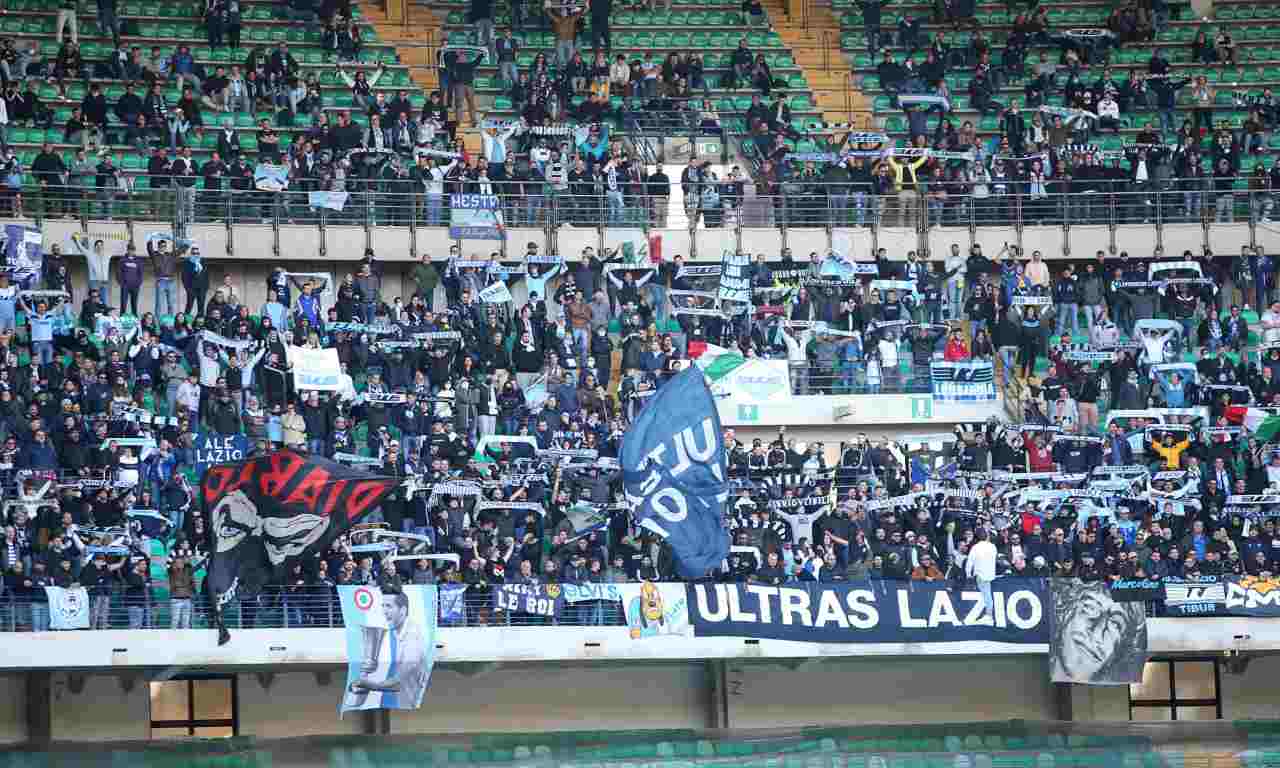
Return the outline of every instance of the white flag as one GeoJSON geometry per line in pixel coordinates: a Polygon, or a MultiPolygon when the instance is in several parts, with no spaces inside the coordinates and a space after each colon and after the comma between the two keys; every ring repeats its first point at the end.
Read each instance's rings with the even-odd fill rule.
{"type": "Polygon", "coordinates": [[[46,586],[45,589],[48,599],[50,619],[50,628],[54,630],[88,629],[90,624],[90,597],[84,586],[68,588],[46,586]]]}
{"type": "Polygon", "coordinates": [[[489,303],[503,303],[512,301],[512,296],[508,288],[505,283],[498,281],[480,291],[479,296],[482,302],[489,303]]]}

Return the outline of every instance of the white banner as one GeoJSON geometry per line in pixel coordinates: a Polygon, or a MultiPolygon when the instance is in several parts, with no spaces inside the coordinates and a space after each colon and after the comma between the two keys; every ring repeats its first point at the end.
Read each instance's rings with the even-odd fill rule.
{"type": "Polygon", "coordinates": [[[722,256],[721,279],[719,290],[719,300],[743,303],[750,303],[752,295],[750,280],[751,261],[749,255],[744,253],[737,253],[726,251],[722,256]]]}
{"type": "Polygon", "coordinates": [[[46,586],[45,590],[48,598],[51,630],[60,630],[88,629],[90,625],[90,599],[86,588],[82,587],[67,588],[46,586]]]}
{"type": "Polygon", "coordinates": [[[506,284],[500,281],[494,283],[483,289],[479,293],[479,297],[482,302],[489,303],[505,303],[513,301],[512,296],[506,284]]]}
{"type": "Polygon", "coordinates": [[[343,211],[349,197],[349,193],[343,192],[321,191],[313,191],[309,193],[309,205],[314,208],[324,208],[337,211],[343,211]]]}
{"type": "Polygon", "coordinates": [[[777,404],[784,403],[791,398],[790,370],[788,360],[752,358],[748,360],[712,385],[713,394],[718,398],[726,398],[735,403],[766,403],[777,404]]]}
{"type": "Polygon", "coordinates": [[[289,359],[293,366],[295,388],[299,390],[313,390],[333,392],[340,391],[341,367],[336,349],[314,349],[303,347],[289,346],[289,359]]]}
{"type": "Polygon", "coordinates": [[[618,586],[611,583],[600,583],[570,584],[566,583],[561,585],[565,599],[568,603],[575,603],[596,600],[614,602],[622,602],[622,596],[618,586]]]}

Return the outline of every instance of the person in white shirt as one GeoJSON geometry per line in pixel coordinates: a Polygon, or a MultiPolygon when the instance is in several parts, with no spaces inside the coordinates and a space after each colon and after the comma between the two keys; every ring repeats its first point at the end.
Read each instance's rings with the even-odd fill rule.
{"type": "Polygon", "coordinates": [[[0,152],[8,152],[7,131],[9,120],[7,112],[7,107],[4,99],[0,99],[0,152]]]}
{"type": "Polygon", "coordinates": [[[991,583],[995,579],[997,554],[996,549],[989,539],[988,533],[984,529],[977,532],[978,541],[973,545],[965,562],[965,574],[976,581],[984,603],[984,617],[990,617],[994,622],[994,601],[991,589],[991,583]]]}
{"type": "Polygon", "coordinates": [[[964,303],[964,290],[967,267],[967,256],[962,253],[958,244],[952,243],[944,264],[944,272],[954,274],[946,280],[946,297],[948,304],[947,317],[952,320],[960,320],[964,303]]]}
{"type": "Polygon", "coordinates": [[[415,179],[420,179],[425,189],[426,219],[428,226],[440,226],[442,221],[444,186],[444,180],[458,164],[458,158],[453,158],[447,165],[441,166],[437,165],[433,157],[425,155],[418,155],[419,166],[414,175],[415,179]]]}
{"type": "Polygon", "coordinates": [[[881,336],[877,343],[877,349],[879,353],[882,380],[887,384],[892,384],[898,381],[900,377],[899,362],[899,348],[896,334],[891,328],[887,333],[881,336]]]}
{"type": "Polygon", "coordinates": [[[1120,333],[1117,325],[1110,319],[1106,307],[1099,307],[1099,314],[1091,326],[1089,336],[1091,345],[1096,348],[1107,348],[1115,346],[1118,342],[1120,333]]]}
{"type": "Polygon", "coordinates": [[[1264,343],[1269,343],[1280,342],[1280,302],[1273,302],[1268,310],[1262,314],[1260,321],[1263,328],[1263,339],[1264,343]]]}
{"type": "Polygon", "coordinates": [[[803,395],[809,394],[809,378],[808,361],[806,349],[812,336],[812,328],[805,328],[796,339],[795,329],[788,325],[784,327],[782,339],[787,348],[787,354],[791,375],[794,394],[803,395]]]}
{"type": "Polygon", "coordinates": [[[1109,128],[1118,134],[1121,126],[1119,105],[1110,93],[1107,93],[1096,106],[1098,117],[1099,129],[1105,129],[1109,128]]]}

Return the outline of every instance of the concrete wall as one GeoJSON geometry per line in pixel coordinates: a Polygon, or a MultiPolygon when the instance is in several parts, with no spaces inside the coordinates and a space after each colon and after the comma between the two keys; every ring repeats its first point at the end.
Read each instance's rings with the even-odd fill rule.
{"type": "MultiPolygon", "coordinates": [[[[211,285],[220,284],[224,271],[231,271],[238,293],[254,307],[260,306],[266,293],[263,278],[273,264],[283,264],[293,271],[333,271],[338,279],[361,257],[366,245],[371,245],[388,270],[387,296],[412,294],[412,287],[402,287],[400,277],[423,252],[440,259],[454,242],[448,239],[446,230],[419,230],[413,236],[407,228],[375,227],[367,233],[359,227],[280,226],[278,234],[265,224],[239,224],[230,231],[217,224],[191,226],[191,236],[200,243],[211,270],[211,285]]],[[[919,248],[919,240],[912,231],[884,229],[874,242],[870,230],[821,230],[793,229],[784,234],[775,228],[744,230],[740,244],[732,230],[699,230],[692,238],[683,230],[662,230],[664,256],[669,259],[677,254],[704,260],[719,260],[724,249],[738,248],[776,258],[785,242],[801,260],[811,251],[823,252],[834,246],[860,260],[871,259],[875,245],[887,248],[890,260],[904,260],[907,251],[919,248]]],[[[1027,253],[1040,248],[1046,260],[1090,258],[1096,250],[1125,251],[1148,257],[1152,247],[1150,227],[1121,227],[1113,239],[1106,228],[1073,228],[1066,239],[1061,227],[1025,227],[1021,241],[1027,253]]],[[[640,230],[613,229],[602,234],[596,229],[563,228],[549,238],[543,230],[509,230],[507,245],[509,254],[523,253],[525,242],[537,242],[544,253],[558,252],[576,260],[583,247],[615,247],[624,241],[641,242],[646,234],[640,230]]],[[[935,259],[944,257],[953,242],[966,251],[972,242],[982,245],[985,253],[994,256],[1006,242],[1019,242],[1016,230],[981,228],[971,237],[967,229],[934,229],[929,234],[929,246],[935,259]]],[[[170,225],[157,222],[90,222],[89,237],[108,239],[118,251],[130,237],[141,247],[150,231],[169,231],[170,225]]],[[[1167,225],[1164,229],[1164,251],[1172,256],[1188,248],[1198,254],[1206,241],[1199,225],[1167,225]]],[[[1248,225],[1214,225],[1208,241],[1215,252],[1238,252],[1241,245],[1251,242],[1248,225]]],[[[59,242],[69,254],[69,232],[79,228],[78,222],[59,220],[44,222],[46,245],[59,242]]],[[[464,257],[484,258],[500,244],[483,241],[462,242],[464,257]]],[[[75,256],[73,274],[76,287],[85,287],[83,260],[75,256]]],[[[1280,236],[1258,229],[1258,241],[1273,248],[1280,245],[1280,236]]],[[[150,275],[142,293],[144,312],[153,309],[150,275]]]]}
{"type": "Polygon", "coordinates": [[[1129,697],[1128,686],[1091,686],[1073,685],[1070,689],[1072,710],[1071,715],[1075,721],[1124,721],[1129,719],[1129,697]]]}
{"type": "Polygon", "coordinates": [[[851,725],[888,722],[956,722],[1012,718],[1055,719],[1053,690],[1044,657],[989,657],[973,664],[951,659],[899,659],[891,660],[817,659],[795,670],[777,664],[728,662],[727,685],[731,727],[760,728],[834,723],[851,725]]]}
{"type": "Polygon", "coordinates": [[[23,743],[27,738],[27,716],[25,675],[0,675],[0,745],[23,743]]]}
{"type": "Polygon", "coordinates": [[[620,666],[528,665],[475,669],[440,668],[432,676],[431,686],[420,711],[391,713],[391,733],[449,733],[495,731],[543,731],[581,728],[606,729],[699,728],[707,725],[706,665],[698,662],[620,666]]]}
{"type": "MultiPolygon", "coordinates": [[[[421,710],[390,713],[391,734],[533,733],[560,730],[701,728],[719,724],[733,729],[886,723],[937,723],[1016,719],[1042,720],[1059,718],[1058,693],[1048,679],[1046,660],[1038,656],[997,656],[983,658],[915,658],[638,662],[438,666],[421,710]],[[724,663],[724,697],[717,696],[712,683],[724,663]]],[[[356,714],[339,720],[337,709],[345,674],[335,667],[323,686],[313,671],[294,669],[275,673],[266,689],[256,674],[240,672],[238,679],[240,733],[267,738],[360,733],[364,720],[356,714]]],[[[149,689],[144,676],[128,692],[114,674],[85,677],[82,693],[72,693],[67,673],[53,674],[51,731],[56,741],[114,741],[149,738],[149,689]]],[[[1273,681],[1280,670],[1280,660],[1256,659],[1243,676],[1222,674],[1223,719],[1280,717],[1273,681]]],[[[1128,721],[1127,686],[1074,686],[1067,692],[1074,721],[1128,721]]],[[[20,677],[9,676],[0,685],[0,744],[19,743],[26,737],[24,685],[20,677]]]]}
{"type": "Polygon", "coordinates": [[[1262,656],[1252,659],[1243,674],[1230,674],[1222,667],[1219,682],[1222,699],[1224,719],[1280,719],[1280,698],[1276,692],[1274,681],[1280,678],[1280,656],[1262,656]]]}
{"type": "Polygon", "coordinates": [[[301,671],[278,673],[270,676],[267,688],[263,687],[264,678],[254,674],[238,674],[237,681],[240,733],[265,738],[284,738],[288,737],[361,733],[362,717],[358,714],[350,714],[340,720],[338,716],[338,706],[346,680],[345,670],[331,670],[326,685],[322,685],[314,673],[301,671]]]}
{"type": "Polygon", "coordinates": [[[84,676],[84,688],[79,693],[73,692],[71,678],[66,672],[53,675],[51,710],[51,732],[53,740],[88,741],[122,741],[150,738],[150,690],[147,680],[141,676],[135,678],[130,690],[126,690],[117,676],[84,676]]]}

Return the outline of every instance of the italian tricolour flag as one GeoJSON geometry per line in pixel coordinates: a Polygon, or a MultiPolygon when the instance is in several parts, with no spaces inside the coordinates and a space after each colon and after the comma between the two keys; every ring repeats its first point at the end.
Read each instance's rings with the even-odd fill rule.
{"type": "Polygon", "coordinates": [[[1280,416],[1267,410],[1244,406],[1228,406],[1225,411],[1225,415],[1228,421],[1235,424],[1240,424],[1260,441],[1268,442],[1280,432],[1280,416]]]}

